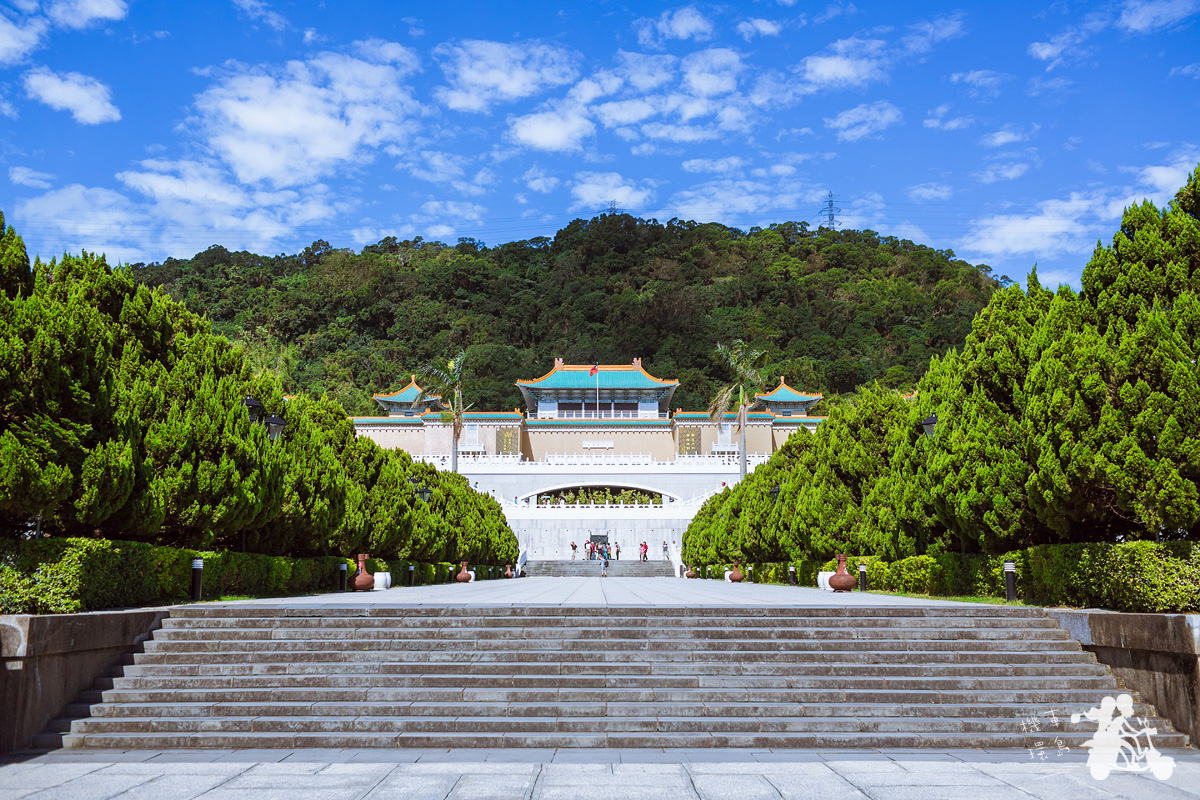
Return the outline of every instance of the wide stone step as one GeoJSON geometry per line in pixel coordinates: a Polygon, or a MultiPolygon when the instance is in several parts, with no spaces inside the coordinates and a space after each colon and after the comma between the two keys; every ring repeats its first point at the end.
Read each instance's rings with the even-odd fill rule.
{"type": "Polygon", "coordinates": [[[1003,628],[1058,628],[1053,619],[1046,617],[982,617],[964,616],[924,617],[868,616],[852,619],[828,616],[753,616],[731,615],[723,618],[704,617],[699,620],[679,617],[623,616],[609,620],[602,626],[590,625],[578,617],[532,616],[499,619],[495,617],[459,617],[431,618],[424,616],[363,617],[323,616],[310,618],[288,617],[204,617],[168,618],[163,621],[162,633],[184,629],[215,629],[226,630],[287,628],[294,629],[347,628],[360,629],[381,628],[414,629],[416,635],[470,636],[497,633],[534,636],[542,629],[561,630],[563,635],[577,636],[592,633],[628,631],[633,637],[656,632],[728,631],[732,629],[761,628],[769,629],[808,628],[830,629],[899,627],[904,628],[976,627],[1003,628]]]}
{"type": "Polygon", "coordinates": [[[933,679],[1018,677],[1022,678],[1082,676],[1102,677],[1108,674],[1103,665],[1083,663],[1067,671],[1055,664],[913,664],[783,665],[772,674],[644,671],[637,673],[616,670],[599,673],[581,673],[571,670],[536,670],[477,673],[462,664],[455,670],[413,670],[409,671],[355,670],[274,671],[252,674],[226,672],[206,675],[183,671],[166,674],[133,673],[123,678],[110,679],[111,688],[198,688],[203,687],[353,685],[392,686],[454,682],[464,686],[538,683],[580,686],[624,685],[632,687],[675,685],[737,681],[757,685],[800,679],[927,678],[933,679]]]}
{"type": "Polygon", "coordinates": [[[263,604],[240,606],[233,604],[206,603],[172,609],[172,619],[260,619],[269,618],[324,619],[332,618],[393,619],[480,620],[502,618],[511,622],[520,619],[554,619],[573,620],[577,626],[582,618],[594,625],[600,612],[606,624],[617,624],[625,618],[638,618],[646,620],[699,619],[823,618],[853,620],[876,618],[933,619],[959,618],[1046,619],[1044,609],[1020,606],[969,606],[965,604],[950,606],[867,606],[812,608],[799,609],[791,606],[748,606],[726,607],[686,606],[605,606],[600,609],[590,606],[382,606],[361,607],[348,600],[344,607],[333,604],[308,607],[270,606],[263,604]]]}
{"type": "Polygon", "coordinates": [[[125,668],[125,675],[305,674],[339,672],[384,673],[417,673],[433,671],[475,674],[560,673],[575,674],[782,674],[793,668],[832,669],[864,665],[887,665],[912,669],[927,665],[981,664],[1030,665],[1098,664],[1094,655],[1081,649],[1004,651],[946,650],[923,650],[810,652],[803,659],[774,662],[731,661],[713,662],[632,660],[607,662],[603,661],[547,660],[545,653],[533,654],[529,660],[484,661],[476,659],[453,659],[393,661],[376,652],[369,660],[360,660],[353,654],[325,651],[306,654],[302,660],[290,653],[287,661],[258,655],[252,660],[238,661],[215,654],[184,654],[166,653],[138,654],[138,664],[125,668]]]}
{"type": "Polygon", "coordinates": [[[1111,679],[1080,679],[1062,682],[1058,686],[1008,688],[980,682],[976,687],[949,686],[935,689],[899,687],[882,680],[878,685],[845,688],[812,686],[791,688],[707,687],[698,689],[554,688],[465,688],[461,687],[337,688],[286,687],[227,689],[110,690],[103,693],[103,703],[207,703],[288,701],[293,702],[356,702],[369,703],[408,702],[556,702],[560,701],[631,702],[777,702],[810,703],[859,702],[942,703],[1096,702],[1106,693],[1113,694],[1115,686],[1111,679]]]}
{"type": "MultiPolygon", "coordinates": [[[[91,720],[125,717],[151,718],[166,717],[249,719],[260,717],[386,717],[391,718],[437,716],[470,717],[474,716],[531,718],[536,717],[729,717],[733,716],[780,717],[842,716],[918,718],[922,717],[1001,718],[1016,719],[1064,717],[1062,704],[1048,703],[939,704],[871,703],[837,702],[825,704],[709,702],[532,702],[404,702],[363,704],[357,701],[316,703],[304,702],[183,703],[174,704],[140,703],[99,704],[93,707],[91,720]]],[[[1134,703],[1135,714],[1144,717],[1153,716],[1151,708],[1143,703],[1134,703]]]]}
{"type": "Polygon", "coordinates": [[[1093,676],[1074,675],[1070,676],[979,677],[975,676],[940,677],[862,677],[848,676],[826,677],[744,677],[728,678],[662,677],[643,681],[615,678],[587,681],[568,676],[521,676],[509,678],[465,678],[461,676],[376,676],[371,681],[358,676],[294,678],[289,680],[272,680],[266,679],[233,681],[225,679],[194,678],[171,681],[132,681],[113,690],[121,692],[152,690],[226,690],[310,689],[316,692],[345,689],[441,689],[445,688],[559,690],[621,689],[662,691],[668,689],[726,690],[749,689],[911,689],[985,691],[1027,689],[1115,688],[1115,682],[1107,675],[1093,676]]]}
{"type": "MultiPolygon", "coordinates": [[[[399,747],[441,749],[452,748],[650,748],[880,748],[919,747],[941,749],[958,749],[988,747],[1035,748],[1047,746],[1046,734],[975,732],[774,732],[768,733],[654,732],[632,731],[624,732],[558,733],[502,733],[498,732],[442,733],[411,732],[401,733],[295,733],[239,732],[223,734],[157,733],[69,734],[63,737],[63,747],[85,747],[111,749],[252,748],[348,748],[399,747]]],[[[1186,736],[1160,732],[1155,741],[1160,748],[1185,746],[1186,736]]],[[[1078,748],[1092,735],[1088,733],[1058,735],[1065,746],[1078,748]]]]}
{"type": "Polygon", "coordinates": [[[818,628],[733,629],[729,628],[617,629],[585,629],[573,632],[546,628],[442,631],[396,628],[314,628],[170,629],[155,637],[155,643],[223,641],[286,641],[355,640],[367,642],[384,641],[405,641],[407,646],[461,646],[488,647],[557,646],[566,641],[585,645],[597,641],[614,642],[622,646],[653,642],[730,641],[830,640],[844,638],[867,639],[1061,639],[1068,638],[1064,630],[1048,627],[1016,627],[996,628],[980,626],[925,628],[909,628],[896,626],[830,630],[818,628]]]}
{"type": "MultiPolygon", "coordinates": [[[[435,747],[1032,747],[1031,720],[1086,710],[1119,690],[1112,675],[1039,609],[977,606],[837,608],[575,607],[542,606],[448,607],[351,606],[196,605],[178,608],[127,667],[80,700],[91,705],[89,717],[58,722],[64,746],[116,748],[435,747]]],[[[1136,711],[1159,727],[1161,747],[1183,740],[1139,701],[1136,711]]],[[[1058,728],[1053,734],[1072,747],[1092,732],[1058,728]]]]}
{"type": "MultiPolygon", "coordinates": [[[[647,731],[670,732],[932,732],[1025,733],[1029,722],[1018,718],[965,718],[950,716],[911,718],[892,715],[877,717],[861,715],[817,716],[649,716],[645,715],[607,716],[540,716],[523,718],[510,715],[488,716],[433,715],[409,717],[377,716],[327,716],[189,717],[132,717],[98,718],[75,721],[70,730],[72,734],[125,733],[359,733],[414,732],[465,733],[488,732],[573,733],[647,731]]],[[[1085,733],[1081,730],[1053,730],[1054,735],[1085,733]]]]}

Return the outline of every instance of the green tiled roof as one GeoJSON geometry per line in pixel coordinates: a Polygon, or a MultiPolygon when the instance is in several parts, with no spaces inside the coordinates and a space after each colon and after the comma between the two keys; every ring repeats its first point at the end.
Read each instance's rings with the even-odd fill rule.
{"type": "Polygon", "coordinates": [[[823,395],[806,395],[798,392],[781,382],[779,386],[769,392],[756,394],[756,398],[768,401],[798,403],[799,402],[809,402],[822,399],[823,395]]]}
{"type": "Polygon", "coordinates": [[[527,381],[517,381],[517,386],[534,389],[596,389],[598,379],[600,389],[662,389],[679,386],[678,381],[663,380],[653,377],[639,367],[627,365],[600,365],[598,375],[590,375],[591,365],[569,365],[556,368],[542,377],[527,381]]]}

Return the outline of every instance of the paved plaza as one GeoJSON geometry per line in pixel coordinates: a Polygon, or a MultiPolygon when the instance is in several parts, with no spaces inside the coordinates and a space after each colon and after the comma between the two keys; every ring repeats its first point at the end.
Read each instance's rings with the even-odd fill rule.
{"type": "Polygon", "coordinates": [[[208,751],[57,752],[0,767],[0,800],[335,800],[493,798],[500,800],[609,800],[647,797],[653,800],[935,800],[958,798],[968,800],[1144,798],[1150,800],[1200,797],[1200,753],[1190,750],[1169,752],[1176,761],[1174,774],[1164,782],[1144,774],[1114,774],[1101,782],[1091,778],[1082,758],[1073,753],[1032,763],[1027,753],[1007,751],[810,751],[516,750],[490,751],[466,750],[208,751]]]}
{"type": "MultiPolygon", "coordinates": [[[[1163,751],[1176,760],[1173,774],[1163,782],[1147,774],[1115,773],[1101,781],[1090,776],[1084,749],[1036,755],[1025,749],[912,750],[580,748],[444,749],[374,748],[367,749],[169,750],[62,750],[0,761],[0,800],[138,800],[145,798],[224,800],[328,800],[482,798],[623,798],[745,800],[763,798],[930,799],[1044,798],[1051,800],[1094,798],[1200,798],[1200,753],[1189,748],[1163,751]]],[[[950,601],[854,593],[842,595],[805,588],[699,580],[548,577],[396,589],[354,595],[334,594],[242,601],[227,605],[313,609],[413,607],[496,606],[796,608],[954,606],[950,601]]]]}
{"type": "Polygon", "coordinates": [[[756,607],[771,606],[803,608],[906,606],[943,606],[963,605],[952,601],[854,592],[841,594],[816,589],[767,584],[733,583],[703,579],[599,577],[600,563],[596,561],[596,578],[564,578],[542,577],[396,588],[355,594],[335,593],[283,599],[270,598],[232,602],[228,605],[347,608],[353,606],[522,606],[663,606],[756,607]]]}

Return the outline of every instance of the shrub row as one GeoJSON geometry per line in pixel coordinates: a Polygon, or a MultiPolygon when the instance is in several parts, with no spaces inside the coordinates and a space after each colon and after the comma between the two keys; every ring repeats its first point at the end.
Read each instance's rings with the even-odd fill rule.
{"type": "MultiPolygon", "coordinates": [[[[1200,543],[1186,542],[1157,543],[1141,541],[1117,544],[1109,543],[1042,545],[997,556],[950,554],[920,555],[888,563],[874,556],[852,556],[847,559],[847,570],[857,578],[859,563],[866,564],[870,589],[941,596],[1005,596],[1003,565],[1007,559],[1016,564],[1018,597],[1025,602],[1049,606],[1092,607],[1131,612],[1184,612],[1200,610],[1200,543]]],[[[742,564],[749,580],[758,583],[788,583],[788,562],[742,564]]],[[[794,563],[798,585],[815,586],[817,571],[836,569],[835,559],[822,564],[803,559],[794,563]]],[[[732,563],[698,567],[701,576],[722,579],[732,563]]]]}
{"type": "MultiPolygon", "coordinates": [[[[190,593],[192,559],[204,558],[203,596],[210,599],[228,595],[271,596],[336,590],[340,563],[348,563],[348,576],[357,568],[353,561],[336,557],[295,558],[236,552],[209,552],[158,546],[137,542],[74,538],[48,538],[22,542],[0,542],[0,613],[66,613],[174,602],[187,599],[190,593]]],[[[435,564],[368,559],[368,572],[391,572],[394,586],[410,585],[410,565],[416,586],[448,582],[458,566],[445,562],[435,564]]],[[[476,578],[502,577],[503,568],[476,568],[476,578]]]]}

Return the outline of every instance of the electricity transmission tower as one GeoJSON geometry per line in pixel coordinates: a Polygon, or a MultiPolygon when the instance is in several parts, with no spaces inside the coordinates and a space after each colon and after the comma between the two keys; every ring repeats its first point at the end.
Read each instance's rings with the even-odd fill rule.
{"type": "Polygon", "coordinates": [[[824,213],[826,217],[826,226],[831,230],[836,230],[836,213],[843,210],[835,205],[835,195],[830,191],[827,195],[824,209],[824,213]]]}
{"type": "Polygon", "coordinates": [[[609,215],[616,215],[621,213],[622,209],[620,208],[616,199],[611,199],[608,204],[606,213],[609,215]]]}

